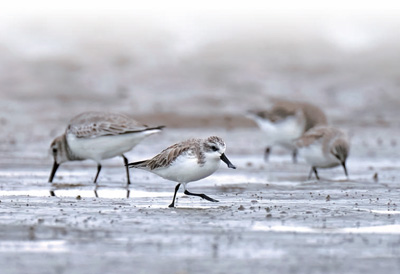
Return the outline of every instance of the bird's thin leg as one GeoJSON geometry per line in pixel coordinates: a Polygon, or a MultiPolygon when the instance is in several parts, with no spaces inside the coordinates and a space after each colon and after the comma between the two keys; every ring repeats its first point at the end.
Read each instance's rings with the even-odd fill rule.
{"type": "Polygon", "coordinates": [[[293,163],[297,163],[297,156],[298,152],[297,149],[294,149],[292,153],[292,159],[293,163]]]}
{"type": "Polygon", "coordinates": [[[172,202],[169,206],[170,207],[174,207],[175,202],[176,194],[179,189],[180,185],[180,183],[176,185],[174,194],[172,202]]]}
{"type": "Polygon", "coordinates": [[[315,174],[317,180],[321,180],[320,179],[318,175],[318,173],[316,167],[313,167],[313,171],[315,174]]]}
{"type": "Polygon", "coordinates": [[[52,183],[54,177],[59,166],[59,165],[55,160],[54,162],[51,173],[49,179],[49,183],[52,183]]]}
{"type": "Polygon", "coordinates": [[[345,162],[343,162],[342,165],[344,169],[344,172],[347,178],[348,180],[349,178],[349,177],[346,166],[345,162]]]}
{"type": "Polygon", "coordinates": [[[124,161],[125,169],[126,167],[127,182],[128,186],[130,184],[130,180],[129,169],[128,164],[128,160],[123,154],[121,155],[124,161]]]}
{"type": "Polygon", "coordinates": [[[97,171],[94,181],[95,185],[97,182],[98,177],[102,167],[99,163],[97,167],[97,171]]]}
{"type": "Polygon", "coordinates": [[[97,183],[94,189],[94,193],[96,198],[100,197],[98,195],[97,188],[98,190],[98,188],[97,183]]]}
{"type": "Polygon", "coordinates": [[[264,155],[264,159],[266,163],[267,162],[269,161],[269,157],[271,150],[271,148],[270,147],[266,147],[264,155]]]}
{"type": "Polygon", "coordinates": [[[314,169],[314,167],[311,167],[308,178],[308,180],[311,180],[314,169]]]}
{"type": "Polygon", "coordinates": [[[185,194],[187,195],[198,196],[209,201],[214,202],[219,202],[219,201],[209,197],[210,196],[208,196],[204,194],[200,194],[192,193],[187,190],[185,190],[184,193],[185,194]]]}

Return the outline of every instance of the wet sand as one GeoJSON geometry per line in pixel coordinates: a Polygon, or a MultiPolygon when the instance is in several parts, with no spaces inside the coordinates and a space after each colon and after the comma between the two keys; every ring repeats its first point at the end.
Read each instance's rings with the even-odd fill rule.
{"type": "Polygon", "coordinates": [[[313,18],[304,26],[280,22],[261,24],[251,18],[249,27],[235,20],[226,25],[185,26],[174,31],[164,24],[153,29],[152,25],[107,21],[97,24],[86,18],[69,23],[60,18],[0,26],[0,274],[33,273],[173,273],[177,274],[208,273],[363,273],[398,274],[400,267],[400,204],[399,74],[397,25],[393,23],[382,29],[372,21],[363,26],[332,25],[333,29],[317,24],[313,18]],[[123,161],[119,158],[104,161],[97,188],[92,182],[96,172],[96,164],[89,161],[68,163],[59,167],[53,186],[47,182],[52,164],[48,151],[51,141],[64,131],[70,117],[87,110],[100,110],[126,113],[147,124],[167,126],[162,134],[151,136],[126,155],[130,161],[141,160],[152,156],[171,144],[192,137],[221,136],[227,144],[227,156],[239,168],[232,170],[223,165],[213,176],[187,186],[193,192],[206,194],[221,202],[213,203],[179,193],[175,209],[169,208],[175,184],[144,171],[131,170],[131,185],[127,189],[123,161]],[[245,115],[248,109],[263,108],[275,97],[305,101],[319,105],[326,113],[330,123],[346,131],[351,139],[351,150],[347,165],[350,176],[347,180],[341,168],[318,171],[321,181],[307,180],[309,169],[300,155],[298,164],[292,164],[289,152],[274,147],[268,164],[263,161],[264,136],[245,115]]]}
{"type": "Polygon", "coordinates": [[[70,163],[61,166],[52,186],[47,182],[52,160],[41,151],[49,145],[43,140],[30,147],[16,146],[2,159],[0,175],[0,214],[1,218],[0,245],[0,263],[3,273],[254,273],[369,273],[397,273],[400,266],[400,221],[398,173],[400,169],[400,160],[389,156],[393,145],[384,138],[383,143],[376,142],[378,128],[363,128],[374,133],[368,137],[359,134],[352,139],[352,153],[348,163],[350,179],[346,179],[341,168],[320,171],[321,181],[307,180],[309,168],[300,157],[299,164],[292,164],[289,153],[279,148],[275,149],[268,164],[262,160],[263,136],[256,127],[231,130],[208,129],[166,129],[162,134],[148,138],[127,155],[130,160],[137,160],[151,156],[167,145],[183,137],[217,134],[226,140],[228,157],[239,168],[232,170],[223,165],[215,174],[201,181],[189,185],[190,191],[207,194],[221,202],[213,203],[179,193],[175,209],[166,207],[171,201],[175,184],[144,171],[132,170],[131,175],[132,184],[127,188],[121,159],[115,158],[105,162],[96,188],[92,182],[97,167],[90,161],[70,163]],[[382,154],[375,153],[377,148],[381,148],[382,154]],[[54,191],[55,196],[50,196],[50,191],[54,191]],[[26,157],[20,158],[22,152],[26,157]]]}

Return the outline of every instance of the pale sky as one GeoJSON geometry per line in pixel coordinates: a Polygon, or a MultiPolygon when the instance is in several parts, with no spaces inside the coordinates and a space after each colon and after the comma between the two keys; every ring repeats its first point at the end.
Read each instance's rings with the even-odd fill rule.
{"type": "Polygon", "coordinates": [[[314,0],[272,0],[249,0],[245,1],[223,0],[203,0],[199,1],[181,0],[144,0],[140,1],[134,0],[65,0],[61,1],[53,0],[0,0],[0,14],[4,17],[16,16],[20,17],[31,16],[49,16],[61,14],[67,14],[84,15],[93,14],[97,15],[108,14],[120,15],[157,16],[169,14],[175,16],[185,15],[190,16],[194,15],[211,14],[229,15],[262,14],[272,16],[296,16],[300,15],[353,16],[357,17],[366,15],[385,16],[392,14],[399,14],[400,1],[390,0],[371,1],[365,0],[336,0],[332,1],[314,0]]]}
{"type": "MultiPolygon", "coordinates": [[[[316,29],[340,47],[358,50],[373,45],[373,41],[380,41],[383,34],[400,28],[394,27],[400,24],[400,0],[381,0],[377,1],[359,0],[333,0],[329,1],[317,0],[203,0],[199,1],[181,0],[65,0],[0,0],[0,38],[14,48],[20,45],[25,48],[29,41],[32,49],[37,33],[32,33],[28,27],[36,23],[57,33],[56,29],[66,26],[74,25],[78,30],[86,26],[105,22],[107,25],[112,20],[113,26],[118,20],[131,23],[130,19],[136,25],[161,27],[176,34],[182,48],[190,48],[204,40],[242,28],[242,32],[255,32],[259,29],[263,30],[267,27],[281,31],[286,25],[296,29],[298,25],[307,30],[316,29]]],[[[122,25],[115,29],[124,29],[122,25]]]]}

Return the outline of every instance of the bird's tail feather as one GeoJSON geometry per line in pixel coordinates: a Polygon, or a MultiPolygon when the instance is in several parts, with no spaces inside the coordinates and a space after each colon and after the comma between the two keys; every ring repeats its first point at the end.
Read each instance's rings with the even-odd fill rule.
{"type": "Polygon", "coordinates": [[[144,169],[148,166],[147,165],[148,160],[142,160],[144,161],[140,161],[129,163],[126,165],[130,168],[140,168],[144,169]]]}
{"type": "Polygon", "coordinates": [[[159,126],[158,126],[146,128],[146,132],[148,130],[161,130],[166,127],[163,125],[159,126]]]}
{"type": "Polygon", "coordinates": [[[160,131],[158,130],[162,130],[165,126],[157,126],[153,127],[149,127],[144,129],[128,131],[123,132],[123,134],[138,133],[145,133],[150,134],[148,133],[152,134],[158,132],[160,131]]]}

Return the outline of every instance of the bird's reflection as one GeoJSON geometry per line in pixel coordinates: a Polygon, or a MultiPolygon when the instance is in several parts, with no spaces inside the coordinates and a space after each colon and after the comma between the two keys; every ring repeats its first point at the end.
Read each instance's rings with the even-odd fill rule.
{"type": "MultiPolygon", "coordinates": [[[[50,196],[55,197],[57,197],[56,192],[57,191],[61,190],[62,189],[58,189],[52,188],[49,190],[50,196]]],[[[95,186],[93,190],[94,196],[94,197],[98,198],[102,196],[99,196],[98,188],[100,187],[96,186],[95,186]]],[[[125,196],[127,199],[130,198],[130,191],[129,187],[126,187],[126,196],[125,196]]],[[[64,189],[63,189],[64,191],[66,190],[64,189]]],[[[105,197],[107,197],[106,195],[105,197]]]]}

